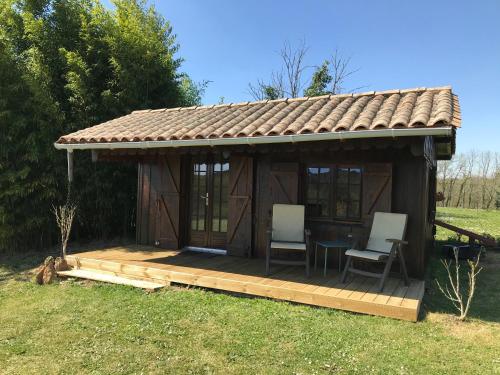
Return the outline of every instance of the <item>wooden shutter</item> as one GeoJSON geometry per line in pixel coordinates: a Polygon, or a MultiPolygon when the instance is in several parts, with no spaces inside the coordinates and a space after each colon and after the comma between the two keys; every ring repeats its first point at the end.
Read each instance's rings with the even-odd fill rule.
{"type": "Polygon", "coordinates": [[[386,163],[369,163],[364,166],[363,175],[362,213],[364,221],[368,221],[366,224],[370,226],[373,215],[376,211],[385,212],[391,212],[392,192],[392,164],[386,163]]]}
{"type": "Polygon", "coordinates": [[[298,163],[273,163],[271,167],[269,184],[272,200],[272,204],[297,204],[298,200],[299,167],[298,163]]]}
{"type": "Polygon", "coordinates": [[[179,155],[162,157],[152,170],[158,174],[152,177],[152,182],[156,197],[155,203],[156,205],[155,239],[160,247],[172,249],[179,249],[180,213],[180,187],[181,165],[179,155]]]}
{"type": "Polygon", "coordinates": [[[229,189],[228,214],[227,250],[229,255],[245,256],[250,254],[252,243],[252,202],[253,180],[253,158],[246,156],[232,155],[230,159],[229,189]]]}

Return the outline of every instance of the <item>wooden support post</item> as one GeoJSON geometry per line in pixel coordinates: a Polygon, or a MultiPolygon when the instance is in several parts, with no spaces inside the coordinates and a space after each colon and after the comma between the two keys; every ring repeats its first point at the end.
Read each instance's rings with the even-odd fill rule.
{"type": "Polygon", "coordinates": [[[68,150],[67,153],[67,159],[68,177],[68,182],[70,185],[73,181],[73,169],[74,164],[73,159],[73,152],[72,150],[68,150]]]}

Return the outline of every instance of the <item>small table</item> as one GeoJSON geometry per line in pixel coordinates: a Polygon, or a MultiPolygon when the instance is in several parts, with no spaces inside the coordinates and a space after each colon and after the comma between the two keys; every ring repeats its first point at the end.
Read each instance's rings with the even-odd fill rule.
{"type": "Polygon", "coordinates": [[[337,249],[339,258],[339,272],[341,272],[341,261],[342,251],[340,251],[344,249],[346,250],[352,247],[352,245],[350,242],[342,240],[335,240],[333,241],[316,241],[315,252],[315,260],[314,269],[317,270],[317,254],[318,246],[322,246],[325,250],[324,269],[324,276],[326,276],[327,266],[327,255],[329,249],[337,249]]]}

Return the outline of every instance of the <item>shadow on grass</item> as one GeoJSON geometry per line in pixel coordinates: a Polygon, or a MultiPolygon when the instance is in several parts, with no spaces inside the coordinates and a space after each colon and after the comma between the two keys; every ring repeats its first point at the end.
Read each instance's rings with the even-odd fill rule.
{"type": "MultiPolygon", "coordinates": [[[[55,247],[44,251],[36,251],[21,253],[4,253],[0,252],[0,282],[7,280],[9,278],[27,279],[27,272],[41,265],[46,257],[49,256],[57,257],[61,255],[60,252],[59,247],[55,247]]],[[[68,250],[68,254],[79,252],[90,251],[107,248],[111,246],[117,246],[132,242],[130,238],[119,238],[111,240],[92,241],[79,243],[72,243],[68,250]]]]}
{"type": "Polygon", "coordinates": [[[0,254],[0,282],[4,281],[11,278],[24,275],[25,277],[27,272],[39,266],[48,255],[57,255],[52,253],[44,252],[28,252],[30,253],[12,254],[0,254]]]}
{"type": "MultiPolygon", "coordinates": [[[[480,266],[484,268],[477,277],[477,282],[476,289],[469,313],[469,318],[493,322],[500,322],[500,252],[497,250],[491,250],[481,257],[480,266]]],[[[429,261],[426,274],[426,291],[423,302],[426,312],[431,312],[451,314],[456,314],[457,311],[449,300],[445,298],[437,286],[436,279],[443,285],[447,283],[448,279],[446,271],[441,263],[441,249],[442,245],[450,241],[436,241],[436,245],[429,261]]],[[[460,280],[462,286],[466,288],[468,281],[467,276],[468,266],[465,261],[460,261],[461,265],[460,269],[462,276],[460,280]]]]}

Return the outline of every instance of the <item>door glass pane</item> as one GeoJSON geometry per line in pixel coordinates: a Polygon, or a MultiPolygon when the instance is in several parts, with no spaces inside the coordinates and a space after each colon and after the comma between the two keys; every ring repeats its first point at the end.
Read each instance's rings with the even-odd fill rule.
{"type": "Polygon", "coordinates": [[[191,229],[194,230],[201,231],[205,230],[206,201],[207,185],[207,164],[193,163],[193,166],[191,180],[191,229]]]}
{"type": "Polygon", "coordinates": [[[206,218],[207,192],[207,180],[208,176],[207,169],[207,164],[204,163],[200,164],[199,177],[200,182],[199,185],[199,189],[200,193],[198,199],[199,204],[198,223],[198,230],[203,231],[205,230],[206,222],[205,223],[206,218]]]}
{"type": "Polygon", "coordinates": [[[226,162],[222,164],[221,192],[221,197],[220,204],[221,202],[220,215],[220,232],[227,232],[228,220],[228,199],[229,191],[228,193],[229,185],[229,163],[226,162]]]}
{"type": "Polygon", "coordinates": [[[191,230],[197,230],[198,218],[197,211],[198,213],[198,198],[199,194],[198,187],[198,164],[193,164],[193,167],[191,179],[191,200],[190,204],[191,210],[191,230]]]}
{"type": "Polygon", "coordinates": [[[212,231],[216,232],[220,232],[220,224],[221,214],[220,210],[221,198],[221,188],[222,168],[221,163],[215,163],[213,170],[213,192],[211,202],[212,200],[212,231]]]}
{"type": "Polygon", "coordinates": [[[228,194],[229,172],[229,163],[223,162],[221,165],[220,191],[220,232],[227,232],[227,221],[228,215],[227,217],[228,194]]]}

